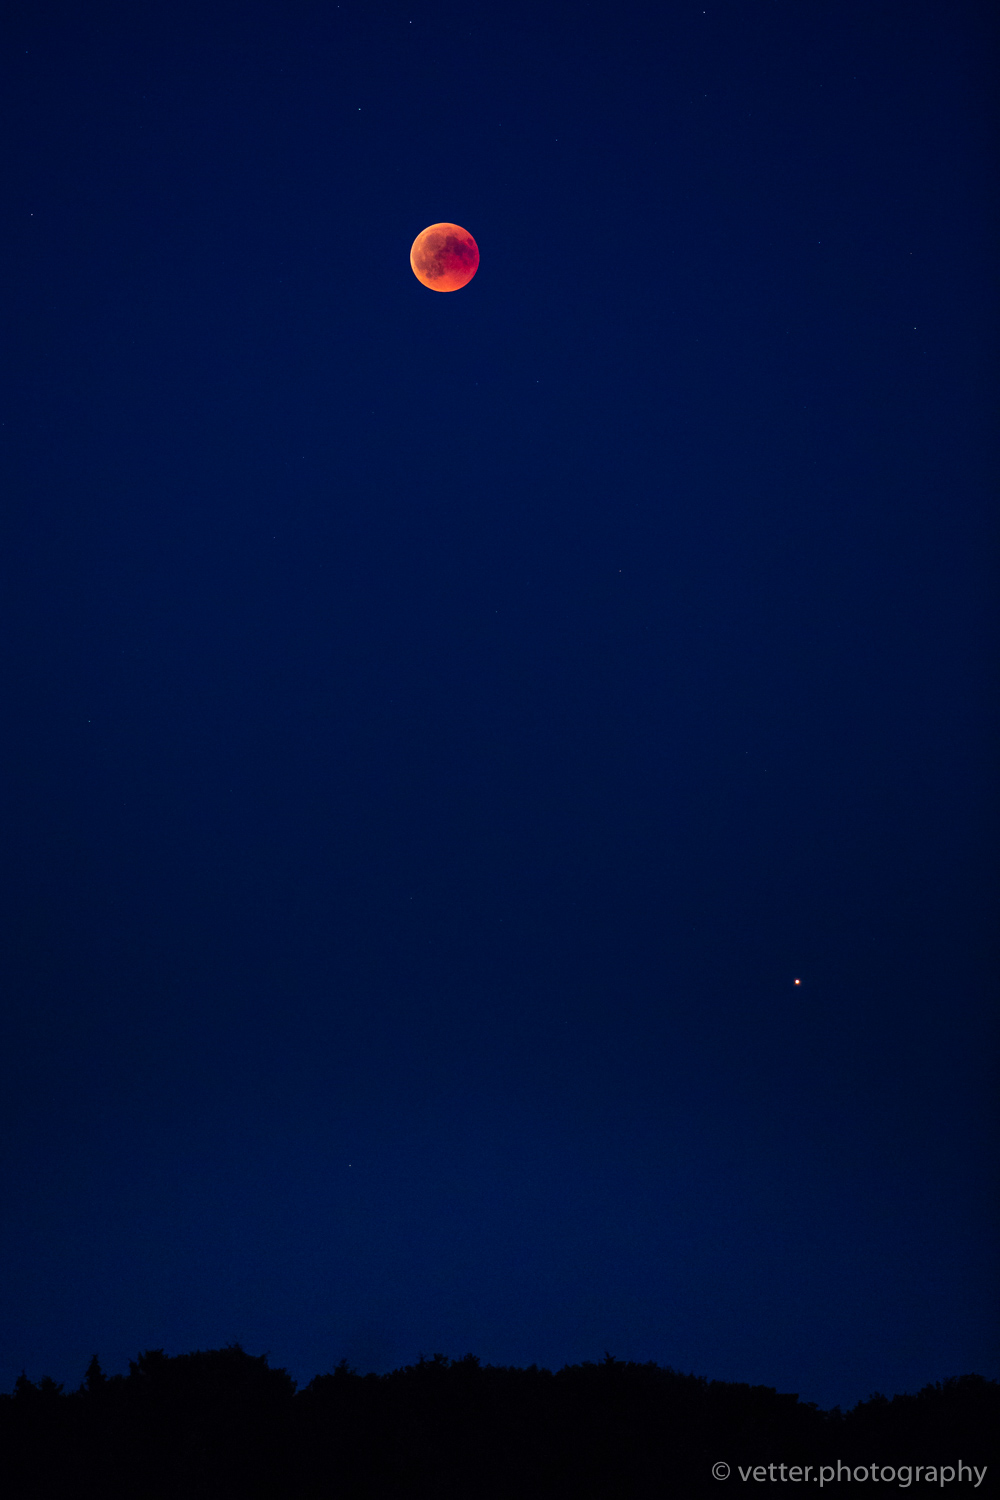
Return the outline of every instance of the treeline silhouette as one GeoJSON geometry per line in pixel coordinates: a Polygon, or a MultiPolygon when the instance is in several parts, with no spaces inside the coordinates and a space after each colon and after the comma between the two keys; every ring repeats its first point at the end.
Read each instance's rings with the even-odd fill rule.
{"type": "MultiPolygon", "coordinates": [[[[558,1370],[483,1366],[473,1354],[453,1361],[440,1354],[385,1375],[359,1374],[342,1362],[333,1373],[318,1376],[299,1392],[287,1372],[235,1345],[168,1358],[161,1349],[146,1351],[130,1364],[128,1375],[105,1376],[95,1355],[78,1390],[69,1393],[47,1377],[36,1385],[21,1375],[12,1394],[0,1396],[0,1492],[19,1500],[361,1500],[626,1500],[727,1494],[727,1485],[746,1493],[736,1465],[892,1465],[988,1463],[987,1446],[1000,1427],[1000,1384],[973,1374],[943,1381],[913,1395],[873,1396],[847,1412],[824,1410],[768,1387],[713,1381],[658,1366],[606,1359],[558,1370]],[[733,1471],[725,1484],[712,1477],[712,1465],[726,1461],[733,1471]]],[[[854,1493],[858,1482],[825,1483],[822,1494],[854,1493]]],[[[979,1494],[996,1493],[993,1466],[979,1494]]]]}

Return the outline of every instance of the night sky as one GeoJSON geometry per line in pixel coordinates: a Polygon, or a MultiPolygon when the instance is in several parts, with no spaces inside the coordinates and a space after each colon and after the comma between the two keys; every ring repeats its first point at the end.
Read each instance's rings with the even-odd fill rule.
{"type": "Polygon", "coordinates": [[[960,0],[745,0],[489,5],[393,0],[78,5],[21,0],[0,29],[0,704],[0,1120],[2,1127],[0,1390],[46,1373],[75,1387],[94,1352],[111,1372],[150,1346],[175,1354],[238,1341],[304,1380],[340,1361],[380,1372],[435,1352],[554,1367],[611,1353],[844,1404],[969,1371],[996,1377],[994,1026],[996,525],[996,90],[992,6],[960,0]],[[475,236],[482,263],[466,289],[439,295],[418,283],[407,260],[414,236],[444,219],[475,236]]]}

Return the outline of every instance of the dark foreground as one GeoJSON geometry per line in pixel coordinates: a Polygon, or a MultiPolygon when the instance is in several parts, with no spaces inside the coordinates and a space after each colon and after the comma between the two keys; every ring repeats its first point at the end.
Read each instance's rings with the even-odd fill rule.
{"type": "Polygon", "coordinates": [[[452,1362],[439,1355],[385,1376],[359,1375],[342,1366],[298,1392],[288,1373],[236,1347],[172,1357],[151,1350],[131,1364],[128,1376],[104,1377],[95,1358],[79,1391],[68,1394],[48,1379],[37,1386],[21,1377],[12,1396],[0,1396],[0,1491],[14,1500],[161,1500],[291,1500],[417,1497],[463,1500],[627,1500],[663,1496],[686,1500],[762,1493],[889,1496],[901,1493],[983,1497],[1000,1493],[991,1447],[1000,1428],[1000,1384],[970,1375],[928,1387],[916,1395],[870,1398],[846,1413],[825,1411],[769,1388],[711,1381],[656,1366],[606,1361],[551,1371],[480,1366],[474,1355],[452,1362]],[[713,1478],[713,1464],[728,1463],[729,1477],[713,1478]]]}

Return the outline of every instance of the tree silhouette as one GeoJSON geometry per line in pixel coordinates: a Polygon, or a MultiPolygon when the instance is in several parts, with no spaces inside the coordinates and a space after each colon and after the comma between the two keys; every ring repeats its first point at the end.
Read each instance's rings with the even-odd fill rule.
{"type": "Polygon", "coordinates": [[[95,1354],[78,1389],[69,1394],[46,1376],[36,1386],[23,1372],[0,1402],[0,1437],[5,1491],[20,1500],[341,1500],[643,1500],[654,1494],[721,1498],[711,1465],[722,1458],[731,1464],[907,1463],[988,1462],[985,1443],[1000,1421],[1000,1385],[971,1374],[890,1399],[876,1393],[848,1412],[828,1411],[766,1387],[718,1381],[612,1357],[559,1370],[486,1366],[472,1353],[453,1360],[439,1353],[386,1375],[360,1374],[343,1361],[298,1392],[287,1372],[235,1345],[170,1357],[161,1349],[143,1351],[129,1365],[128,1375],[105,1376],[95,1354]]]}

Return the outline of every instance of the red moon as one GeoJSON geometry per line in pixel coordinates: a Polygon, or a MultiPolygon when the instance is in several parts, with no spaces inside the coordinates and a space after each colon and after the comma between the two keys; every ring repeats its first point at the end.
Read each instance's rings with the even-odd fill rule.
{"type": "Polygon", "coordinates": [[[423,230],[414,241],[410,253],[410,265],[417,279],[425,286],[435,291],[450,292],[466,286],[476,273],[479,263],[479,249],[474,239],[466,230],[452,223],[437,223],[423,230]]]}

